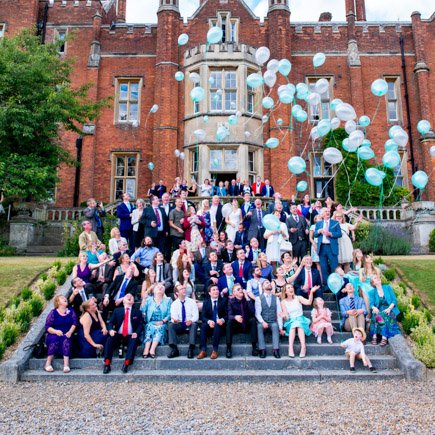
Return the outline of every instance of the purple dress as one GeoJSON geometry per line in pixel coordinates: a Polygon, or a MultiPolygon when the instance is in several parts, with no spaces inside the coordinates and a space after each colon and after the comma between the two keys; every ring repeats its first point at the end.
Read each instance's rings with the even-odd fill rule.
{"type": "MultiPolygon", "coordinates": [[[[66,315],[63,316],[54,308],[47,317],[46,322],[46,332],[50,327],[57,330],[61,330],[64,334],[68,332],[73,324],[77,326],[77,317],[73,310],[67,308],[66,315]]],[[[55,334],[51,334],[47,332],[46,342],[48,350],[48,355],[60,355],[69,357],[71,352],[71,339],[66,337],[65,335],[59,336],[55,334]]]]}
{"type": "Polygon", "coordinates": [[[84,270],[81,270],[80,265],[79,263],[77,266],[77,277],[81,278],[85,283],[89,283],[91,278],[92,271],[90,269],[88,264],[86,264],[86,266],[84,270]]]}

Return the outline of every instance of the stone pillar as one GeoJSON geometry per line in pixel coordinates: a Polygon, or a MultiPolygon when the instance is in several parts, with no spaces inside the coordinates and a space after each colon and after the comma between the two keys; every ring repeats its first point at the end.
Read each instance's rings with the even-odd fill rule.
{"type": "Polygon", "coordinates": [[[27,217],[18,217],[11,220],[10,225],[9,246],[16,248],[17,252],[20,253],[26,252],[28,247],[34,239],[37,228],[37,221],[31,218],[27,217]]]}
{"type": "Polygon", "coordinates": [[[419,201],[412,204],[411,207],[415,215],[411,225],[411,230],[413,246],[416,251],[420,253],[429,253],[429,239],[431,231],[435,229],[435,203],[432,201],[419,201]]]}

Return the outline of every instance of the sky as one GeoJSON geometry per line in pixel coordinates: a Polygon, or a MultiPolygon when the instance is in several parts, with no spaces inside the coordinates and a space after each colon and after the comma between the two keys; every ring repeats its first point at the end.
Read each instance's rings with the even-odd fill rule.
{"type": "MultiPolygon", "coordinates": [[[[430,0],[366,0],[367,21],[410,21],[411,13],[416,10],[422,13],[422,18],[429,18],[435,10],[435,4],[430,0]]],[[[333,16],[333,21],[345,21],[345,0],[290,0],[291,18],[291,22],[306,21],[317,21],[321,12],[331,12],[333,16]]],[[[159,0],[127,0],[127,22],[132,23],[153,23],[157,22],[157,18],[156,13],[158,8],[159,0]]],[[[179,0],[180,6],[180,12],[183,17],[190,17],[198,7],[199,0],[179,0]]],[[[257,16],[262,17],[267,14],[268,0],[245,0],[257,16]]]]}

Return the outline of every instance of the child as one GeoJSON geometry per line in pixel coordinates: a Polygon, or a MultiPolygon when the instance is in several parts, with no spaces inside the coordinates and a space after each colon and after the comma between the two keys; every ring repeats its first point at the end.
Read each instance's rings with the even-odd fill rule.
{"type": "Polygon", "coordinates": [[[331,313],[329,309],[324,307],[324,300],[318,296],[314,301],[314,307],[311,313],[312,321],[310,328],[313,332],[317,339],[317,343],[320,344],[322,343],[322,336],[323,332],[326,332],[328,344],[333,344],[332,337],[333,333],[333,329],[331,321],[331,313]]]}
{"type": "Polygon", "coordinates": [[[369,359],[365,353],[363,342],[366,338],[366,334],[363,328],[356,327],[352,331],[353,337],[343,342],[340,347],[345,348],[345,356],[349,359],[350,365],[350,371],[355,373],[355,359],[359,359],[363,361],[364,366],[368,366],[371,372],[376,372],[376,369],[372,365],[369,359]]]}

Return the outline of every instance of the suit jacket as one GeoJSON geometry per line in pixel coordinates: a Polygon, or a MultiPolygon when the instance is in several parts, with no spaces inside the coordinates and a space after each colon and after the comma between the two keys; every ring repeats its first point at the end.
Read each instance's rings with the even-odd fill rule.
{"type": "Polygon", "coordinates": [[[222,231],[224,230],[223,221],[224,221],[222,213],[222,204],[219,203],[218,207],[217,205],[216,216],[216,226],[218,231],[222,231]]]}
{"type": "MultiPolygon", "coordinates": [[[[104,268],[103,269],[104,283],[109,284],[113,281],[114,271],[115,273],[116,266],[111,266],[107,263],[100,267],[104,268]]],[[[96,282],[100,282],[98,280],[100,269],[99,267],[96,271],[96,276],[95,278],[96,282]]]]}
{"type": "Polygon", "coordinates": [[[231,263],[235,261],[237,259],[236,254],[236,249],[234,249],[230,255],[227,250],[222,250],[220,256],[223,263],[231,263]]]}
{"type": "MultiPolygon", "coordinates": [[[[213,308],[211,298],[207,297],[204,302],[201,314],[201,319],[203,323],[207,323],[208,321],[213,320],[213,308]]],[[[217,317],[226,321],[227,321],[227,302],[226,298],[219,297],[217,305],[218,313],[217,317]]]]}
{"type": "MultiPolygon", "coordinates": [[[[286,214],[290,214],[290,210],[287,201],[282,201],[283,209],[282,211],[288,213],[286,214]]],[[[275,206],[275,202],[271,202],[268,207],[268,212],[269,214],[273,213],[275,206]]]]}
{"type": "MultiPolygon", "coordinates": [[[[306,283],[305,277],[306,278],[305,268],[304,266],[299,274],[294,283],[295,292],[298,292],[303,291],[302,288],[306,283]]],[[[320,274],[318,270],[314,268],[311,268],[312,283],[312,287],[319,285],[320,287],[322,284],[320,274]]]]}
{"type": "MultiPolygon", "coordinates": [[[[166,217],[169,222],[169,214],[171,210],[175,208],[176,207],[172,204],[168,204],[168,211],[166,214],[165,208],[163,204],[161,204],[160,207],[163,212],[166,216],[166,217]]],[[[168,225],[169,227],[169,223],[168,221],[168,225]]]]}
{"type": "Polygon", "coordinates": [[[216,252],[215,250],[209,247],[206,247],[205,249],[205,253],[204,258],[202,255],[200,249],[199,249],[193,253],[194,261],[195,262],[200,265],[204,265],[205,263],[209,261],[208,259],[211,252],[216,252]]]}
{"type": "MultiPolygon", "coordinates": [[[[204,274],[207,280],[211,278],[210,271],[212,271],[212,267],[210,262],[208,261],[203,264],[203,266],[204,274]]],[[[223,262],[219,260],[217,262],[216,268],[215,270],[219,273],[218,277],[220,277],[222,275],[223,267],[223,262]]],[[[216,277],[215,275],[212,276],[216,277]]]]}
{"type": "MultiPolygon", "coordinates": [[[[165,288],[165,289],[169,289],[172,285],[172,268],[170,264],[168,263],[164,263],[163,268],[163,277],[165,288]]],[[[151,265],[150,270],[152,270],[156,272],[157,275],[158,266],[151,265]]],[[[160,276],[156,275],[156,280],[158,280],[160,276]]]]}
{"type": "Polygon", "coordinates": [[[298,223],[295,219],[291,214],[288,218],[287,216],[286,224],[288,229],[289,236],[289,240],[293,245],[297,243],[300,237],[301,239],[308,241],[308,236],[305,231],[308,228],[306,220],[303,216],[299,216],[298,223]],[[299,229],[297,232],[292,232],[289,230],[293,228],[299,229]]]}
{"type": "MultiPolygon", "coordinates": [[[[156,215],[152,206],[146,206],[139,221],[144,227],[144,237],[148,236],[154,239],[154,238],[158,236],[158,230],[157,226],[152,228],[151,223],[153,221],[157,223],[156,215]]],[[[169,228],[169,221],[163,208],[162,209],[159,205],[158,209],[160,210],[162,220],[163,228],[163,232],[165,232],[165,228],[169,228]]]]}
{"type": "MultiPolygon", "coordinates": [[[[117,276],[115,280],[109,285],[105,291],[105,295],[108,295],[110,300],[114,300],[114,299],[120,288],[124,279],[125,274],[122,274],[117,276]]],[[[136,296],[138,283],[137,282],[134,278],[131,278],[127,285],[126,289],[125,290],[125,294],[131,293],[134,296],[136,296]]]]}
{"type": "MultiPolygon", "coordinates": [[[[253,237],[257,237],[259,228],[258,212],[256,208],[254,208],[250,211],[252,211],[252,215],[246,219],[250,220],[250,224],[248,232],[248,238],[250,241],[253,237]]],[[[267,213],[263,210],[261,210],[262,212],[262,219],[265,219],[264,218],[267,213]]],[[[262,240],[259,240],[260,244],[261,244],[262,240]]]]}
{"type": "Polygon", "coordinates": [[[83,212],[83,213],[85,217],[92,225],[92,231],[96,232],[97,228],[97,213],[100,218],[101,224],[101,228],[103,228],[103,223],[101,218],[105,216],[106,215],[106,211],[105,210],[100,208],[101,207],[87,207],[83,212]]]}
{"type": "Polygon", "coordinates": [[[158,197],[161,198],[164,193],[166,193],[167,189],[166,186],[162,185],[157,185],[155,186],[155,190],[156,192],[158,197]]]}
{"type": "Polygon", "coordinates": [[[131,211],[129,211],[126,205],[125,205],[123,201],[121,204],[117,206],[117,216],[120,221],[120,223],[119,227],[120,231],[128,231],[132,229],[131,219],[130,214],[135,208],[132,204],[131,207],[131,211]]]}
{"type": "MultiPolygon", "coordinates": [[[[153,297],[151,296],[146,298],[145,305],[141,306],[141,311],[144,316],[144,322],[146,323],[150,322],[153,315],[157,307],[157,305],[153,297]]],[[[169,323],[170,319],[170,308],[172,299],[168,297],[163,299],[160,305],[160,309],[161,313],[163,319],[166,319],[169,323]]]]}
{"type": "Polygon", "coordinates": [[[236,234],[234,242],[235,247],[236,246],[240,246],[243,248],[247,245],[249,244],[248,233],[246,230],[242,232],[237,231],[236,234]]]}
{"type": "MultiPolygon", "coordinates": [[[[228,285],[226,275],[222,275],[218,280],[218,287],[220,292],[222,292],[222,290],[228,287],[228,285]]],[[[238,283],[239,284],[244,288],[247,286],[243,283],[243,280],[237,276],[234,276],[234,284],[238,283]]]]}
{"type": "Polygon", "coordinates": [[[274,193],[274,189],[272,185],[269,185],[269,194],[267,194],[267,187],[265,184],[261,189],[261,196],[268,197],[273,197],[274,193]]]}
{"type": "MultiPolygon", "coordinates": [[[[249,252],[246,257],[246,261],[247,260],[252,263],[253,261],[254,263],[254,254],[252,248],[251,249],[250,247],[249,252]]],[[[258,248],[257,258],[258,258],[258,254],[262,252],[261,249],[258,248]]]]}
{"type": "Polygon", "coordinates": [[[237,184],[233,185],[231,183],[228,189],[229,196],[238,196],[240,194],[240,190],[237,184]]]}
{"type": "MultiPolygon", "coordinates": [[[[75,296],[73,301],[72,304],[69,300],[69,299],[73,292],[73,287],[71,287],[65,296],[68,302],[68,306],[73,309],[75,313],[79,316],[81,315],[80,308],[81,305],[84,301],[81,296],[80,293],[75,296]]],[[[91,297],[92,293],[92,287],[85,286],[84,289],[86,295],[88,299],[91,297]]]]}
{"type": "MultiPolygon", "coordinates": [[[[244,283],[243,287],[246,288],[246,282],[253,277],[251,275],[252,266],[251,262],[245,259],[243,266],[243,279],[244,283]]],[[[238,260],[237,260],[232,263],[233,273],[233,275],[239,277],[239,269],[240,265],[238,260]]]]}
{"type": "Polygon", "coordinates": [[[264,186],[264,182],[261,182],[259,188],[257,188],[257,184],[256,182],[252,184],[251,187],[252,194],[256,196],[260,196],[261,194],[262,189],[264,186]]]}
{"type": "MultiPolygon", "coordinates": [[[[330,241],[331,250],[334,255],[338,255],[338,238],[342,237],[342,233],[341,228],[338,221],[330,219],[329,230],[332,235],[329,239],[330,241]]],[[[317,222],[315,227],[314,238],[318,238],[318,253],[320,253],[322,248],[323,240],[323,234],[317,232],[321,229],[323,229],[324,220],[317,222]]]]}
{"type": "Polygon", "coordinates": [[[113,260],[118,261],[119,261],[120,256],[123,254],[127,254],[131,257],[133,254],[135,252],[129,249],[127,251],[119,252],[113,255],[113,260]]]}
{"type": "MultiPolygon", "coordinates": [[[[125,307],[119,307],[114,310],[110,319],[107,326],[107,330],[114,330],[118,332],[122,325],[124,321],[125,313],[125,307]]],[[[137,334],[139,338],[143,331],[143,318],[142,313],[139,309],[132,307],[130,315],[130,320],[132,328],[132,332],[137,334]]]]}
{"type": "MultiPolygon", "coordinates": [[[[384,297],[386,301],[389,305],[394,304],[394,308],[391,311],[397,316],[400,312],[397,306],[397,300],[394,292],[389,285],[382,285],[384,293],[384,297]]],[[[375,306],[380,309],[379,296],[376,288],[372,288],[368,294],[370,305],[371,307],[375,306]]]]}

